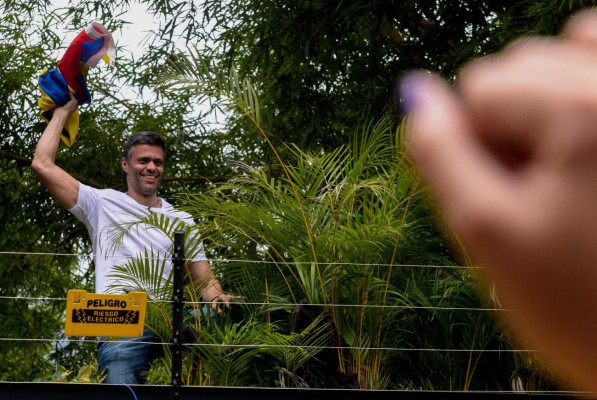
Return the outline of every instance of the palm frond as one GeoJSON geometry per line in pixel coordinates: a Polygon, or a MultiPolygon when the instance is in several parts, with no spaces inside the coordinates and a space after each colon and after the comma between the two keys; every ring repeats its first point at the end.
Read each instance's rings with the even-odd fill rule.
{"type": "Polygon", "coordinates": [[[234,70],[225,75],[224,69],[207,61],[196,48],[189,48],[187,53],[178,53],[170,56],[158,81],[158,85],[163,89],[188,92],[201,101],[204,100],[215,101],[219,104],[230,109],[234,108],[238,110],[252,121],[256,127],[261,127],[261,113],[257,94],[249,78],[240,79],[234,70]]]}
{"type": "Polygon", "coordinates": [[[152,248],[145,249],[145,253],[136,258],[131,259],[124,265],[114,267],[114,272],[108,276],[112,281],[109,286],[109,292],[138,291],[142,291],[147,292],[149,298],[154,299],[163,300],[171,298],[172,292],[171,271],[166,274],[170,260],[154,256],[152,248]]]}

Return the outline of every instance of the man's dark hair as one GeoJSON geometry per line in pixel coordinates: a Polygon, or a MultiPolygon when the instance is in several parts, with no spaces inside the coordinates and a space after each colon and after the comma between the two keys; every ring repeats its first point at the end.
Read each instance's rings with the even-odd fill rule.
{"type": "Polygon", "coordinates": [[[126,142],[122,153],[122,157],[124,157],[128,162],[130,159],[130,155],[132,147],[139,144],[144,144],[156,146],[160,146],[164,153],[164,158],[166,154],[166,148],[164,139],[158,134],[152,131],[139,131],[141,132],[136,132],[131,135],[126,142]]]}
{"type": "MultiPolygon", "coordinates": [[[[162,136],[152,131],[140,131],[134,133],[129,137],[125,143],[121,156],[125,158],[127,162],[130,161],[131,150],[135,145],[144,144],[155,146],[160,146],[164,153],[164,159],[166,155],[166,149],[165,142],[162,136]]],[[[127,187],[126,172],[122,171],[122,177],[125,188],[127,187]]]]}

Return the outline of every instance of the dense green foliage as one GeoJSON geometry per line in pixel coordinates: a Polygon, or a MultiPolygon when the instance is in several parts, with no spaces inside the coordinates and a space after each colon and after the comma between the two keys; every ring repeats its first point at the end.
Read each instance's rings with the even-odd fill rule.
{"type": "MultiPolygon", "coordinates": [[[[551,385],[534,370],[525,369],[532,361],[513,350],[511,343],[491,317],[492,300],[479,298],[479,278],[474,270],[455,266],[428,206],[426,189],[408,157],[403,128],[394,129],[389,118],[359,126],[350,144],[318,155],[292,147],[290,160],[283,161],[273,144],[271,149],[280,164],[281,178],[271,177],[270,168],[245,165],[243,174],[200,193],[184,195],[185,208],[197,219],[216,266],[232,292],[241,296],[242,321],[203,329],[198,343],[214,346],[199,347],[205,379],[208,383],[240,385],[261,384],[290,386],[426,389],[509,389],[518,380],[525,388],[544,389],[551,385]],[[299,332],[307,337],[299,339],[304,347],[310,341],[326,343],[326,349],[293,364],[270,349],[286,346],[286,356],[297,348],[289,345],[299,332]],[[273,332],[275,336],[260,334],[260,348],[255,350],[253,335],[238,335],[239,329],[249,326],[252,332],[273,332]],[[253,375],[237,374],[239,365],[259,371],[253,375]],[[296,326],[311,329],[326,327],[323,331],[303,331],[296,326]],[[219,347],[234,349],[228,352],[217,352],[219,347]],[[286,335],[286,344],[280,343],[280,334],[286,335]],[[270,361],[266,368],[260,365],[263,359],[270,361]]],[[[206,70],[196,54],[172,62],[163,86],[203,96],[209,93],[225,105],[234,105],[271,144],[261,122],[261,110],[252,85],[233,76],[227,80],[206,70]]]]}
{"type": "MultiPolygon", "coordinates": [[[[150,129],[163,133],[168,143],[168,176],[160,195],[179,198],[204,224],[206,241],[215,257],[263,262],[217,265],[228,288],[255,302],[292,304],[301,300],[324,305],[346,349],[337,353],[341,372],[356,374],[365,387],[507,388],[512,378],[526,379],[526,361],[513,357],[482,356],[477,353],[386,352],[357,350],[363,347],[497,349],[510,347],[487,313],[438,311],[432,307],[483,307],[469,270],[446,268],[427,270],[398,266],[404,264],[455,264],[427,208],[422,185],[395,137],[399,123],[395,110],[394,84],[402,72],[425,67],[452,79],[462,62],[498,49],[516,36],[556,33],[569,14],[595,1],[330,1],[318,0],[276,1],[140,0],[157,19],[155,30],[149,33],[140,59],[121,48],[116,70],[101,66],[89,72],[94,103],[82,108],[81,130],[74,147],[61,149],[56,161],[80,181],[98,187],[120,187],[119,156],[122,139],[133,130],[150,129]],[[380,305],[388,308],[344,308],[333,304],[380,305]],[[227,112],[218,125],[212,123],[218,107],[227,112]]],[[[36,77],[43,67],[53,67],[67,43],[62,32],[78,32],[91,20],[103,21],[118,37],[129,22],[123,14],[133,3],[127,0],[84,0],[55,10],[42,0],[8,1],[0,4],[0,205],[0,277],[0,337],[49,341],[0,341],[0,380],[49,379],[60,365],[75,370],[93,361],[93,345],[53,341],[61,337],[64,304],[61,300],[69,288],[92,288],[93,269],[87,256],[91,248],[84,227],[52,200],[30,171],[30,160],[44,125],[36,116],[36,77]]],[[[280,385],[283,370],[297,382],[301,366],[312,354],[253,349],[222,354],[198,347],[206,374],[195,383],[280,385]],[[271,371],[258,377],[247,372],[257,370],[256,360],[272,360],[271,371]]],[[[245,326],[227,324],[205,331],[205,341],[247,344],[258,336],[280,346],[317,340],[324,332],[307,339],[289,331],[289,306],[245,310],[245,326]]],[[[162,379],[156,365],[155,381],[162,379]]],[[[302,376],[311,385],[314,377],[302,376]]]]}

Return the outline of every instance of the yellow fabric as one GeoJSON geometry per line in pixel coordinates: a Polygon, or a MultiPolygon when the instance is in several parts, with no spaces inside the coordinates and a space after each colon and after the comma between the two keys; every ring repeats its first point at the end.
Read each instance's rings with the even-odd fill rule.
{"type": "MultiPolygon", "coordinates": [[[[79,124],[79,110],[77,109],[69,116],[61,134],[61,139],[66,146],[70,148],[73,145],[78,132],[79,124]]],[[[53,100],[44,92],[42,88],[38,86],[42,96],[38,100],[38,105],[41,110],[40,116],[47,122],[51,121],[52,115],[52,110],[57,107],[53,100]]]]}
{"type": "MultiPolygon", "coordinates": [[[[42,118],[48,123],[52,117],[52,110],[58,106],[55,101],[63,106],[68,100],[68,92],[75,94],[79,105],[92,102],[86,83],[87,74],[90,67],[96,66],[100,59],[113,67],[115,63],[115,45],[111,33],[101,24],[97,22],[92,22],[72,42],[56,68],[49,71],[48,75],[43,76],[49,70],[45,69],[40,73],[39,89],[42,95],[38,100],[42,118]]],[[[69,117],[61,134],[61,139],[69,148],[73,145],[79,129],[79,112],[77,108],[69,117]]]]}

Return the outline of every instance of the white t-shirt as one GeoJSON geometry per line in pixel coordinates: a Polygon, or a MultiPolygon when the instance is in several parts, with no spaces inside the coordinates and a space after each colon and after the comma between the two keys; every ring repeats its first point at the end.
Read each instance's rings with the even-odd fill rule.
{"type": "MultiPolygon", "coordinates": [[[[163,279],[169,278],[172,267],[172,239],[161,230],[152,225],[137,223],[152,212],[165,217],[172,221],[178,220],[191,227],[195,224],[188,213],[178,211],[170,204],[161,198],[162,207],[149,210],[147,206],[142,205],[124,193],[110,189],[96,189],[80,183],[79,193],[76,206],[68,210],[87,226],[92,242],[95,267],[95,293],[115,293],[123,291],[109,286],[120,283],[110,276],[115,273],[114,266],[123,265],[132,260],[144,259],[147,253],[154,262],[164,267],[162,275],[163,279]],[[166,261],[161,265],[162,259],[166,261]]],[[[190,246],[193,250],[192,254],[187,256],[190,261],[196,261],[207,260],[202,245],[199,243],[194,246],[190,246]]]]}

